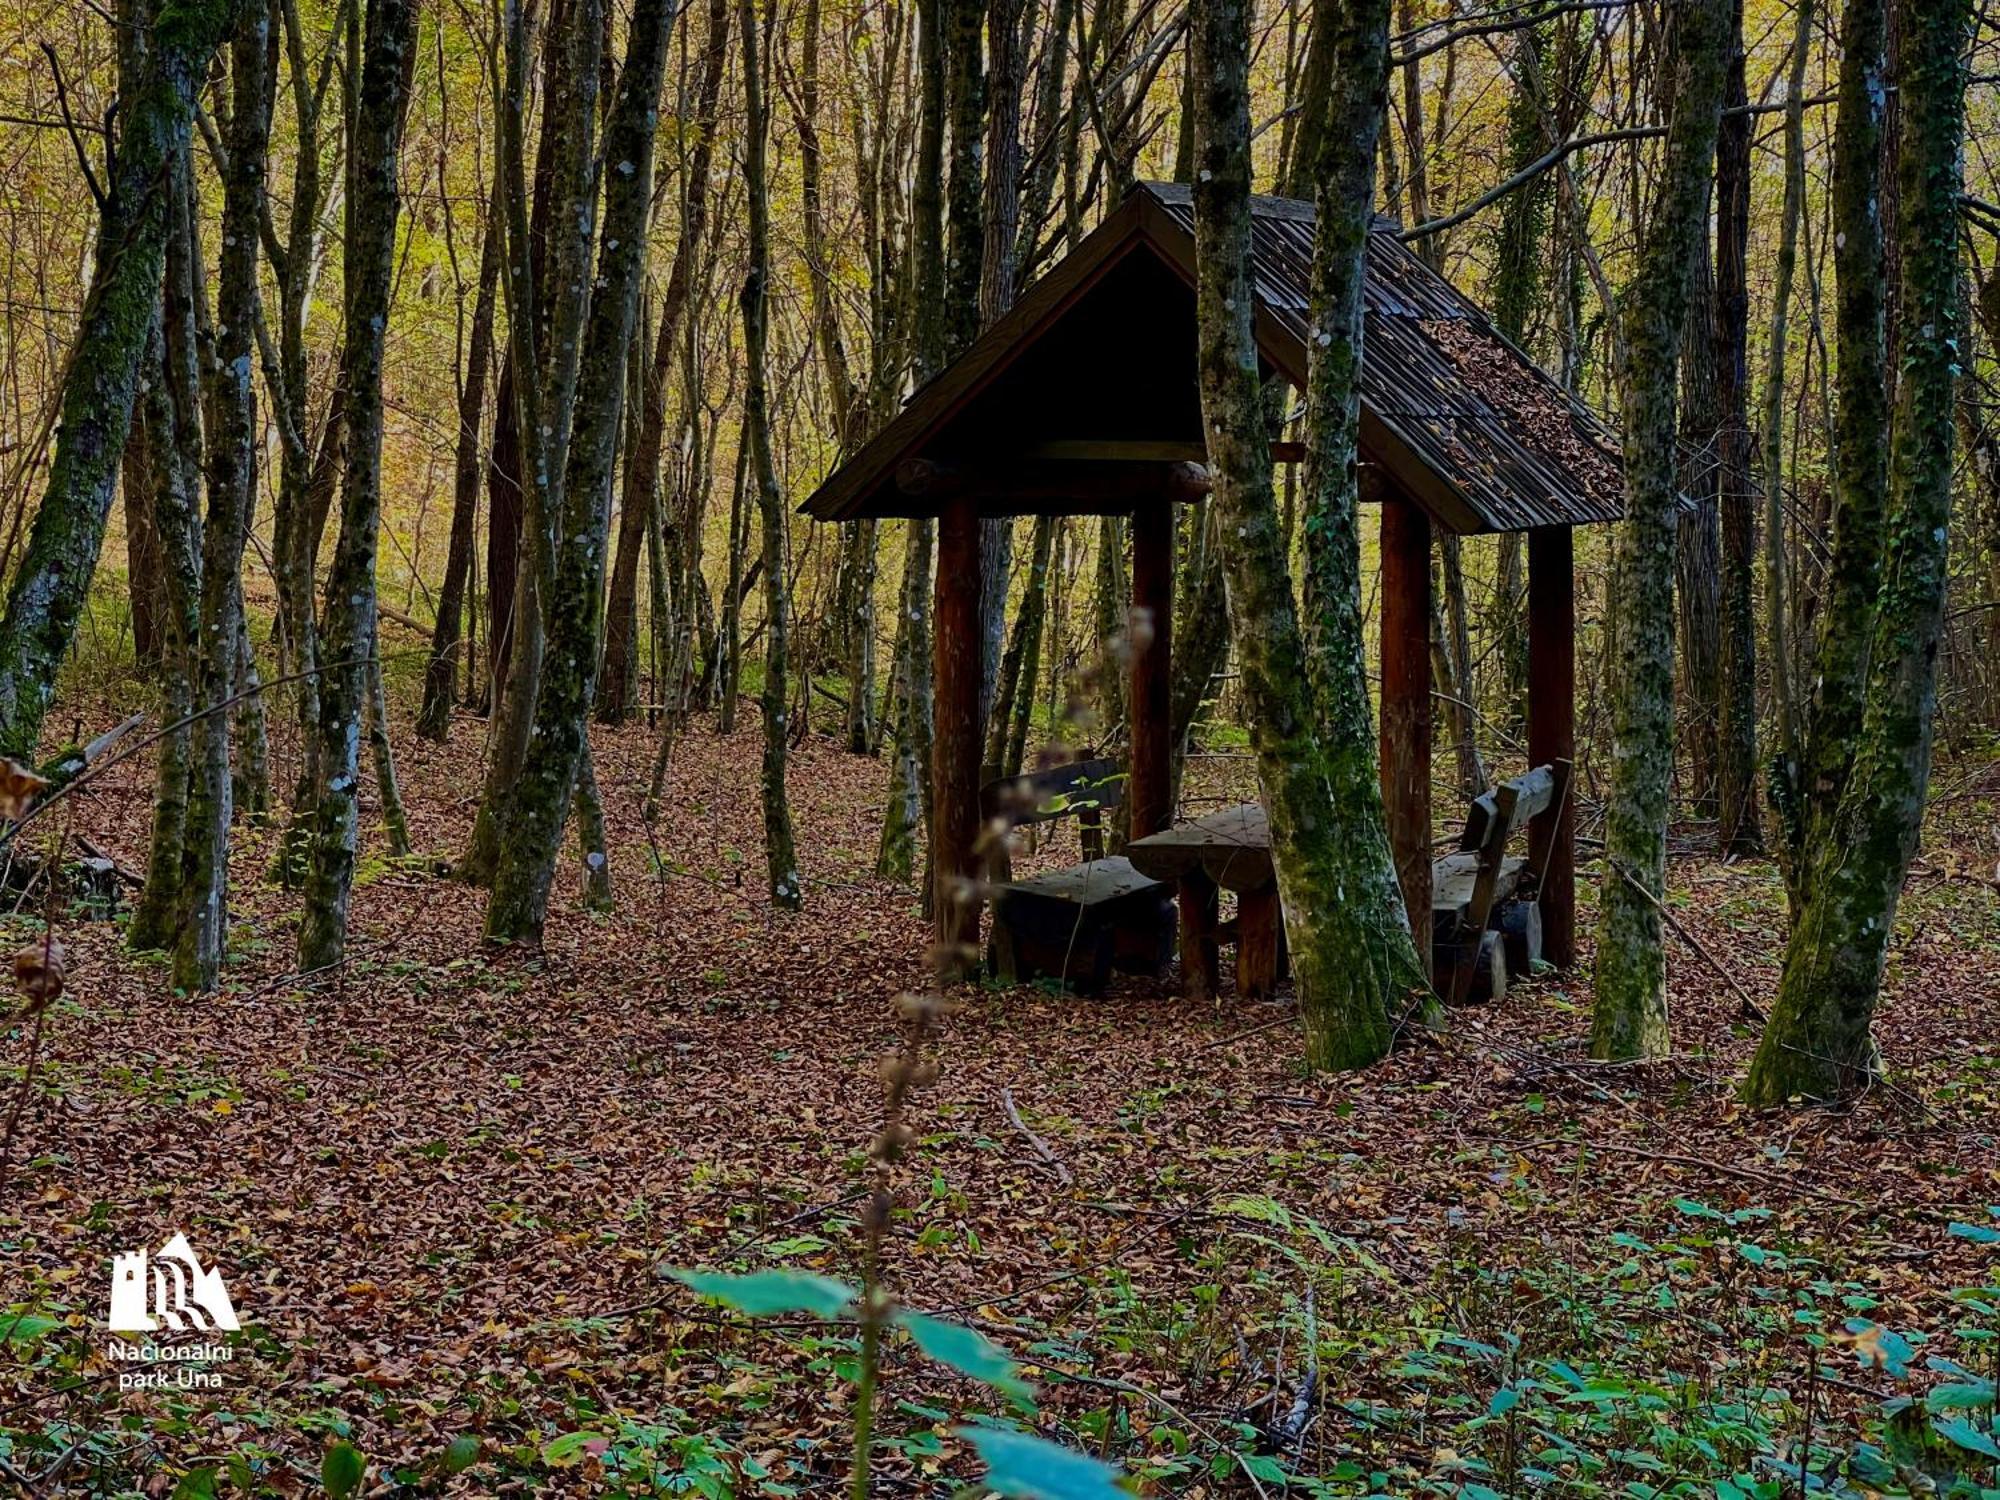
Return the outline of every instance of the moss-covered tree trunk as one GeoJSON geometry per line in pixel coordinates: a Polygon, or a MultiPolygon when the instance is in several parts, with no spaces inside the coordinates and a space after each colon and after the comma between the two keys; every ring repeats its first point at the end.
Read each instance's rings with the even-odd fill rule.
{"type": "Polygon", "coordinates": [[[1958,197],[1962,187],[1966,40],[1972,12],[1965,0],[1941,0],[1904,11],[1897,174],[1901,369],[1893,415],[1881,582],[1868,627],[1869,667],[1862,721],[1835,810],[1806,849],[1805,904],[1791,934],[1776,1001],[1748,1077],[1745,1094],[1754,1105],[1777,1105],[1792,1097],[1838,1100],[1864,1087],[1880,1068],[1870,1029],[1904,879],[1920,833],[1930,770],[1937,667],[1946,593],[1956,385],[1964,358],[1958,255],[1958,197]]]}
{"type": "Polygon", "coordinates": [[[505,678],[497,683],[485,784],[462,874],[477,882],[490,882],[501,860],[511,818],[513,793],[531,746],[545,650],[545,608],[555,569],[554,529],[560,524],[595,240],[600,169],[596,135],[605,28],[602,0],[573,0],[552,9],[544,58],[543,116],[530,200],[525,142],[530,44],[522,0],[510,0],[506,10],[504,97],[499,114],[496,173],[504,204],[503,288],[506,294],[514,419],[511,425],[519,476],[518,574],[508,621],[505,678]]]}
{"type": "MultiPolygon", "coordinates": [[[[228,845],[234,805],[231,772],[231,718],[224,708],[235,691],[243,627],[240,571],[256,478],[257,416],[252,378],[253,335],[258,285],[258,226],[262,214],[272,98],[269,11],[259,4],[242,7],[230,51],[230,98],[218,271],[214,363],[207,384],[207,509],[202,532],[202,575],[198,650],[195,657],[197,704],[204,713],[194,730],[181,885],[182,915],[175,958],[175,983],[186,991],[203,992],[217,987],[227,934],[228,845]]],[[[196,205],[184,205],[190,251],[200,253],[192,231],[196,205]]]]}
{"type": "Polygon", "coordinates": [[[276,643],[281,671],[300,675],[290,687],[299,745],[289,824],[279,842],[275,873],[288,889],[304,880],[318,777],[316,762],[318,704],[316,608],[313,589],[323,490],[328,490],[341,439],[343,402],[336,382],[325,420],[322,450],[315,454],[305,329],[319,264],[325,194],[320,158],[320,127],[339,49],[336,38],[328,37],[317,67],[309,59],[305,29],[296,4],[278,5],[288,66],[295,141],[287,234],[281,246],[273,233],[264,237],[277,289],[277,348],[266,352],[265,379],[280,445],[278,482],[273,503],[272,569],[276,595],[276,643]]]}
{"type": "MultiPolygon", "coordinates": [[[[146,358],[135,431],[144,429],[148,479],[153,489],[148,505],[161,555],[162,713],[167,726],[179,725],[193,709],[193,658],[199,631],[199,523],[188,476],[180,460],[176,404],[164,329],[156,327],[146,358]]],[[[134,908],[127,935],[129,946],[138,951],[172,950],[180,918],[179,892],[189,777],[190,729],[168,727],[159,749],[145,886],[134,908]]],[[[171,296],[163,299],[162,320],[177,306],[171,296]]]]}
{"type": "MultiPolygon", "coordinates": [[[[1318,19],[1334,28],[1330,97],[1315,168],[1317,222],[1309,310],[1313,327],[1305,402],[1306,463],[1300,495],[1305,557],[1306,666],[1315,710],[1320,779],[1331,804],[1332,823],[1321,828],[1300,808],[1298,840],[1312,845],[1313,885],[1286,900],[1286,920],[1316,1062],[1332,1066],[1359,1065],[1380,1050],[1384,1026],[1428,999],[1425,964],[1413,941],[1387,834],[1364,660],[1357,483],[1366,245],[1372,210],[1375,155],[1386,109],[1388,0],[1367,0],[1318,19]],[[1309,945],[1310,962],[1297,957],[1309,945]]],[[[1235,636],[1242,651],[1246,628],[1240,611],[1235,636]]],[[[1286,774],[1297,778],[1305,768],[1288,762],[1286,774]]]]}
{"type": "Polygon", "coordinates": [[[604,138],[604,220],[575,390],[556,539],[544,605],[546,641],[532,735],[514,788],[485,924],[489,942],[540,941],[555,864],[584,750],[598,658],[612,478],[622,415],[628,356],[645,269],[659,95],[674,7],[670,0],[638,0],[632,13],[626,56],[604,138]]]}
{"type": "Polygon", "coordinates": [[[398,158],[418,10],[415,0],[368,0],[364,60],[353,134],[345,244],[346,338],[342,369],[347,435],[338,538],[327,584],[328,604],[320,654],[323,668],[316,735],[319,779],[299,949],[300,968],[311,970],[339,963],[343,956],[359,828],[359,746],[376,618],[376,549],[381,507],[382,375],[398,218],[398,158]]]}
{"type": "Polygon", "coordinates": [[[1795,926],[1811,900],[1815,849],[1823,845],[1859,747],[1873,637],[1870,624],[1882,583],[1890,456],[1889,367],[1886,350],[1887,289],[1882,185],[1888,0],[1850,0],[1843,9],[1831,210],[1837,290],[1836,358],[1840,379],[1834,422],[1832,547],[1797,782],[1772,789],[1786,831],[1785,862],[1795,926]]]}
{"type": "Polygon", "coordinates": [[[1357,1067],[1381,1057],[1392,1044],[1394,1017],[1427,988],[1402,912],[1381,818],[1359,644],[1358,540],[1353,523],[1361,282],[1374,154],[1385,99],[1388,7],[1374,0],[1323,19],[1339,32],[1333,43],[1331,118],[1321,138],[1312,315],[1316,330],[1308,392],[1312,421],[1309,532],[1312,621],[1302,630],[1281,545],[1254,333],[1250,279],[1249,8],[1242,0],[1200,0],[1193,21],[1196,133],[1195,205],[1199,373],[1216,523],[1222,536],[1230,613],[1310,1057],[1316,1067],[1357,1067]]]}
{"type": "Polygon", "coordinates": [[[140,366],[154,322],[162,275],[172,182],[169,162],[189,144],[194,97],[235,15],[233,0],[164,0],[156,7],[133,3],[122,26],[142,34],[118,101],[117,140],[97,235],[91,275],[59,397],[60,418],[47,483],[0,619],[0,753],[32,762],[61,659],[71,644],[99,555],[139,385],[140,366]]]}
{"type": "Polygon", "coordinates": [[[1626,342],[1621,393],[1627,506],[1615,543],[1612,607],[1617,617],[1609,663],[1613,745],[1594,981],[1593,1056],[1618,1059],[1662,1055],[1669,1045],[1661,919],[1674,727],[1674,577],[1679,505],[1676,460],[1676,379],[1692,275],[1705,226],[1708,189],[1723,92],[1729,32],[1729,0],[1693,0],[1675,13],[1668,129],[1656,198],[1641,235],[1638,260],[1621,309],[1626,342]]]}

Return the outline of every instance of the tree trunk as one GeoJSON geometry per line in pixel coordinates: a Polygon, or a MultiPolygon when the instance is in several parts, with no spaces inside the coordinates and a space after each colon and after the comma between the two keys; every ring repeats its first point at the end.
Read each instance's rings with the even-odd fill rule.
{"type": "Polygon", "coordinates": [[[489,942],[540,942],[554,869],[582,759],[597,666],[611,487],[631,342],[645,266],[659,95],[674,8],[671,0],[638,0],[633,9],[624,64],[602,146],[606,172],[603,231],[577,377],[555,546],[545,599],[546,647],[526,755],[508,801],[510,809],[484,931],[489,942]]]}
{"type": "Polygon", "coordinates": [[[1936,660],[1946,595],[1955,393],[1962,355],[1963,316],[1958,277],[1958,196],[1962,187],[1966,40],[1971,7],[1962,0],[1904,10],[1897,156],[1900,317],[1927,336],[1902,340],[1882,541],[1886,567],[1875,608],[1843,624],[1865,627],[1872,640],[1863,718],[1843,789],[1823,836],[1808,846],[1807,900],[1791,935],[1775,1004],[1746,1082],[1751,1104],[1771,1107],[1795,1098],[1839,1100],[1866,1086],[1880,1068],[1870,1029],[1903,884],[1920,833],[1929,777],[1936,696],[1936,660]]]}
{"type": "Polygon", "coordinates": [[[161,544],[153,514],[155,487],[154,452],[144,410],[146,383],[159,377],[148,373],[154,362],[149,359],[140,376],[141,390],[137,398],[121,466],[121,486],[127,541],[128,580],[135,663],[144,673],[160,668],[168,662],[168,605],[161,544]]]}
{"type": "MultiPolygon", "coordinates": [[[[162,598],[163,719],[171,727],[191,713],[194,656],[199,634],[200,528],[187,469],[180,460],[175,379],[167,361],[184,345],[178,336],[170,347],[163,327],[165,318],[180,315],[182,303],[172,296],[173,281],[148,347],[144,368],[142,403],[134,427],[144,426],[148,476],[155,491],[146,503],[160,545],[162,598]]],[[[174,946],[179,923],[179,893],[189,774],[190,730],[169,727],[160,744],[146,880],[128,929],[128,945],[136,951],[168,951],[174,946]]]]}
{"type": "Polygon", "coordinates": [[[398,210],[398,156],[418,11],[414,0],[369,0],[364,70],[350,155],[351,178],[345,241],[346,337],[343,365],[348,440],[341,496],[341,523],[329,580],[317,738],[320,781],[299,946],[299,967],[310,971],[342,962],[358,834],[358,746],[376,618],[375,562],[381,503],[382,363],[393,276],[398,210]]]}
{"type": "Polygon", "coordinates": [[[173,160],[189,143],[194,98],[233,19],[229,0],[206,0],[175,7],[173,26],[154,26],[151,7],[135,0],[121,10],[121,30],[144,38],[143,52],[135,41],[128,89],[120,92],[117,145],[92,260],[92,274],[60,392],[60,417],[47,484],[0,619],[0,753],[32,762],[61,661],[70,647],[98,559],[138,389],[140,368],[154,320],[163,267],[173,160]]]}
{"type": "Polygon", "coordinates": [[[1042,514],[1035,518],[1028,575],[1010,643],[1003,659],[995,707],[988,721],[983,779],[1018,775],[1022,762],[1028,718],[1028,705],[1032,705],[1046,603],[1055,518],[1042,514]]]}
{"type": "Polygon", "coordinates": [[[1308,378],[1308,609],[1316,628],[1310,646],[1298,619],[1280,539],[1253,328],[1250,278],[1249,7],[1241,0],[1198,0],[1192,25],[1197,108],[1195,205],[1198,350],[1203,418],[1228,585],[1228,601],[1310,1059],[1318,1067],[1363,1067],[1389,1050],[1395,1016],[1428,987],[1406,923],[1384,832],[1360,653],[1359,556],[1352,457],[1358,424],[1362,278],[1375,152],[1386,99],[1387,3],[1374,0],[1341,9],[1333,28],[1329,113],[1316,164],[1318,218],[1312,278],[1313,349],[1308,378]]]}
{"type": "Polygon", "coordinates": [[[454,499],[446,568],[437,601],[437,614],[416,730],[421,737],[441,743],[446,739],[452,710],[458,699],[458,660],[461,652],[468,580],[472,567],[481,476],[481,433],[492,348],[502,233],[495,203],[483,240],[475,307],[469,334],[464,377],[458,401],[458,433],[454,469],[454,499]]]}
{"type": "MultiPolygon", "coordinates": [[[[227,940],[228,838],[233,817],[229,701],[235,692],[243,627],[240,572],[256,479],[257,420],[252,380],[253,330],[258,290],[258,227],[263,208],[272,98],[268,9],[252,4],[242,6],[231,48],[229,120],[219,267],[215,358],[207,389],[207,511],[203,527],[199,648],[195,658],[197,706],[205,713],[194,727],[181,882],[182,913],[174,966],[175,984],[189,993],[216,989],[227,940]]],[[[193,228],[197,203],[183,202],[187,252],[198,259],[200,250],[193,228]]]]}
{"type": "Polygon", "coordinates": [[[673,264],[664,290],[636,439],[631,446],[623,478],[623,505],[606,624],[605,658],[596,711],[601,722],[620,722],[632,712],[637,673],[636,577],[645,530],[660,502],[662,456],[664,451],[669,378],[682,344],[681,332],[694,280],[696,261],[707,242],[709,192],[721,88],[727,60],[730,23],[730,0],[709,0],[701,79],[695,112],[693,146],[687,158],[678,235],[673,264]]]}
{"type": "Polygon", "coordinates": [[[1721,599],[1718,720],[1716,731],[1716,793],[1720,851],[1731,858],[1757,854],[1763,848],[1756,793],[1755,500],[1751,478],[1752,443],[1748,412],[1747,346],[1749,311],[1747,260],[1751,166],[1751,122],[1747,110],[1742,0],[1733,0],[1726,95],[1717,146],[1714,352],[1712,358],[1716,384],[1718,496],[1721,536],[1721,599]]]}
{"type": "Polygon", "coordinates": [[[1685,800],[1698,818],[1714,808],[1720,661],[1720,544],[1717,459],[1720,412],[1717,402],[1715,284],[1708,235],[1698,237],[1680,348],[1680,487],[1691,503],[1679,512],[1674,602],[1678,609],[1681,751],[1685,800]]]}
{"type": "Polygon", "coordinates": [[[741,0],[739,11],[746,110],[745,174],[749,213],[748,266],[741,296],[745,338],[744,422],[749,458],[749,480],[755,491],[760,524],[765,600],[765,676],[761,696],[763,727],[762,798],[770,895],[775,906],[797,910],[804,901],[786,786],[789,651],[785,515],[773,457],[766,369],[768,335],[769,231],[769,191],[766,175],[767,122],[760,69],[758,28],[752,0],[741,0]]]}
{"type": "Polygon", "coordinates": [[[1676,379],[1692,275],[1702,234],[1727,58],[1729,0],[1692,0],[1676,14],[1669,125],[1658,188],[1623,309],[1625,348],[1622,400],[1627,513],[1616,534],[1612,601],[1617,620],[1609,663],[1613,745],[1594,984],[1593,1056],[1611,1060],[1662,1055],[1669,1046],[1660,902],[1664,897],[1668,797],[1673,756],[1674,576],[1678,503],[1676,460],[1676,379]]]}
{"type": "Polygon", "coordinates": [[[1832,542],[1799,783],[1778,801],[1788,825],[1786,866],[1795,922],[1810,902],[1816,850],[1830,838],[1829,826],[1859,749],[1873,632],[1868,628],[1881,589],[1890,457],[1889,361],[1885,350],[1887,301],[1881,179],[1887,0],[1849,0],[1843,15],[1831,206],[1837,289],[1837,365],[1840,377],[1834,429],[1832,542]]]}
{"type": "Polygon", "coordinates": [[[1801,734],[1797,681],[1793,668],[1784,501],[1784,439],[1789,319],[1806,191],[1806,166],[1803,116],[1814,12],[1814,0],[1797,0],[1784,120],[1784,199],[1775,267],[1762,416],[1763,553],[1765,568],[1767,664],[1770,675],[1776,732],[1770,775],[1771,801],[1781,823],[1780,848],[1789,856],[1800,776],[1801,734]]]}

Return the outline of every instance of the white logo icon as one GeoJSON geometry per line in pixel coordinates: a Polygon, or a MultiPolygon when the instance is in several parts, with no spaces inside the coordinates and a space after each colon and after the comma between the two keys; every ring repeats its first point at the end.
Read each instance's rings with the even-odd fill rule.
{"type": "Polygon", "coordinates": [[[156,1332],[163,1326],[170,1331],[235,1331],[241,1327],[219,1270],[203,1270],[184,1234],[176,1232],[152,1258],[148,1278],[149,1258],[146,1249],[115,1255],[113,1263],[109,1328],[115,1332],[156,1332]]]}

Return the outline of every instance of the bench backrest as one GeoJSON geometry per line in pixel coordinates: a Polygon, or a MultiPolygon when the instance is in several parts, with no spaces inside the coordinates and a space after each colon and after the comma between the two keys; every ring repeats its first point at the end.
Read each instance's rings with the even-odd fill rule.
{"type": "Polygon", "coordinates": [[[1018,776],[999,778],[985,784],[980,790],[980,813],[983,824],[1004,823],[1008,829],[1074,816],[1078,819],[1088,859],[1102,857],[1101,813],[1121,804],[1126,777],[1118,762],[1105,758],[1093,758],[1027,771],[1018,776]]]}
{"type": "MultiPolygon", "coordinates": [[[[1565,760],[1535,768],[1521,776],[1502,781],[1472,802],[1459,850],[1477,855],[1476,875],[1464,918],[1471,934],[1469,942],[1464,932],[1454,933],[1459,959],[1444,988],[1451,1002],[1460,1002],[1470,993],[1481,935],[1491,922],[1508,843],[1534,819],[1552,807],[1559,807],[1567,795],[1571,764],[1565,760]]],[[[1513,886],[1516,891],[1538,892],[1553,844],[1554,826],[1542,840],[1530,839],[1528,855],[1513,886]]]]}

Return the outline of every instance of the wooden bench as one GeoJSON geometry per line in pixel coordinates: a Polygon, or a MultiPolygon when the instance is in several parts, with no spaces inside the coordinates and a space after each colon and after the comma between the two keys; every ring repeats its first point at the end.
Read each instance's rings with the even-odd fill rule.
{"type": "Polygon", "coordinates": [[[1535,818],[1567,797],[1571,766],[1560,760],[1498,784],[1473,802],[1458,850],[1432,864],[1433,970],[1439,994],[1451,1003],[1504,996],[1509,976],[1529,973],[1540,954],[1539,889],[1550,853],[1552,831],[1538,842],[1530,837],[1526,856],[1509,855],[1509,844],[1535,818]]]}
{"type": "Polygon", "coordinates": [[[1174,917],[1168,886],[1137,872],[1125,857],[1103,855],[1102,812],[1122,800],[1125,776],[1114,761],[1093,758],[992,781],[980,790],[981,823],[993,835],[1074,815],[1078,820],[1085,859],[1081,864],[1017,880],[1005,876],[1005,837],[992,838],[997,854],[990,869],[994,916],[989,952],[989,966],[1004,983],[1045,974],[1088,994],[1103,990],[1113,971],[1159,974],[1170,957],[1174,917]]]}

